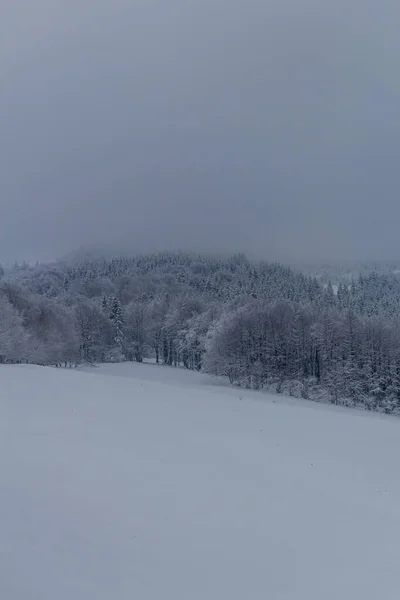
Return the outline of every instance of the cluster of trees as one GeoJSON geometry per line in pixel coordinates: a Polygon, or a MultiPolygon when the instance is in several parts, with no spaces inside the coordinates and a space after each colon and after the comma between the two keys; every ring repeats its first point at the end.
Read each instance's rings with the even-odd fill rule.
{"type": "Polygon", "coordinates": [[[365,407],[370,410],[383,410],[388,413],[399,411],[400,404],[400,322],[374,317],[358,316],[352,308],[340,311],[336,308],[321,306],[302,306],[287,302],[267,304],[263,302],[253,302],[226,314],[215,326],[210,335],[205,356],[205,367],[208,372],[229,377],[232,383],[258,389],[267,386],[292,395],[316,399],[329,398],[330,402],[365,407]]]}
{"type": "Polygon", "coordinates": [[[337,289],[316,279],[277,264],[253,263],[241,255],[220,259],[183,253],[159,253],[146,256],[108,260],[85,260],[79,262],[17,267],[0,275],[0,361],[72,366],[81,362],[140,361],[147,357],[171,366],[181,366],[227,377],[234,384],[257,389],[266,388],[293,395],[393,412],[400,412],[400,279],[394,274],[369,274],[348,285],[340,284],[337,289]]]}

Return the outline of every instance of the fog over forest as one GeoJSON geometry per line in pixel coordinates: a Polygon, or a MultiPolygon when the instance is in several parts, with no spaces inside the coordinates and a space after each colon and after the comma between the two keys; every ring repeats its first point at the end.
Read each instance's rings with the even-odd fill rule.
{"type": "Polygon", "coordinates": [[[329,4],[317,1],[211,0],[114,0],[3,0],[0,19],[0,261],[6,268],[0,268],[0,361],[71,366],[109,362],[150,360],[224,377],[232,384],[387,412],[400,413],[400,238],[398,234],[400,184],[398,174],[400,85],[397,77],[400,49],[397,25],[400,9],[394,1],[344,0],[329,4]]]}

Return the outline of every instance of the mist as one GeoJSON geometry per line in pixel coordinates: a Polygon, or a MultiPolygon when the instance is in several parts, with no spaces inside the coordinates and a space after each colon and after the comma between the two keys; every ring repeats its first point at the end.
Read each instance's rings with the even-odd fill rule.
{"type": "Polygon", "coordinates": [[[242,252],[269,260],[293,261],[386,259],[399,257],[400,186],[398,162],[400,147],[400,99],[398,22],[400,7],[394,1],[344,0],[328,4],[313,0],[196,0],[35,0],[3,0],[0,13],[0,260],[51,260],[82,246],[113,247],[134,252],[173,249],[214,252],[242,252]]]}

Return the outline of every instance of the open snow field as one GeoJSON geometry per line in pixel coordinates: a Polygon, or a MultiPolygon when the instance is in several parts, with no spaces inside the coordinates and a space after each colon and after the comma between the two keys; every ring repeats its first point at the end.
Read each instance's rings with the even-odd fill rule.
{"type": "Polygon", "coordinates": [[[19,366],[0,366],[0,600],[284,600],[398,600],[400,596],[400,423],[398,419],[215,386],[203,375],[156,366],[123,364],[85,371],[19,366]]]}

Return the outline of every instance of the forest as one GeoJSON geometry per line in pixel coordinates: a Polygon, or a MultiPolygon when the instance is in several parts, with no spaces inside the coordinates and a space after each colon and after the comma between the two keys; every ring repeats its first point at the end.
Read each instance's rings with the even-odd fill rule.
{"type": "Polygon", "coordinates": [[[212,375],[227,377],[232,385],[253,389],[263,389],[297,397],[391,413],[400,413],[400,277],[395,273],[369,273],[335,287],[314,277],[279,264],[251,261],[241,254],[225,258],[216,258],[204,255],[165,252],[128,258],[71,260],[33,266],[19,265],[0,271],[0,362],[74,367],[86,363],[154,360],[165,365],[203,371],[212,375]]]}

